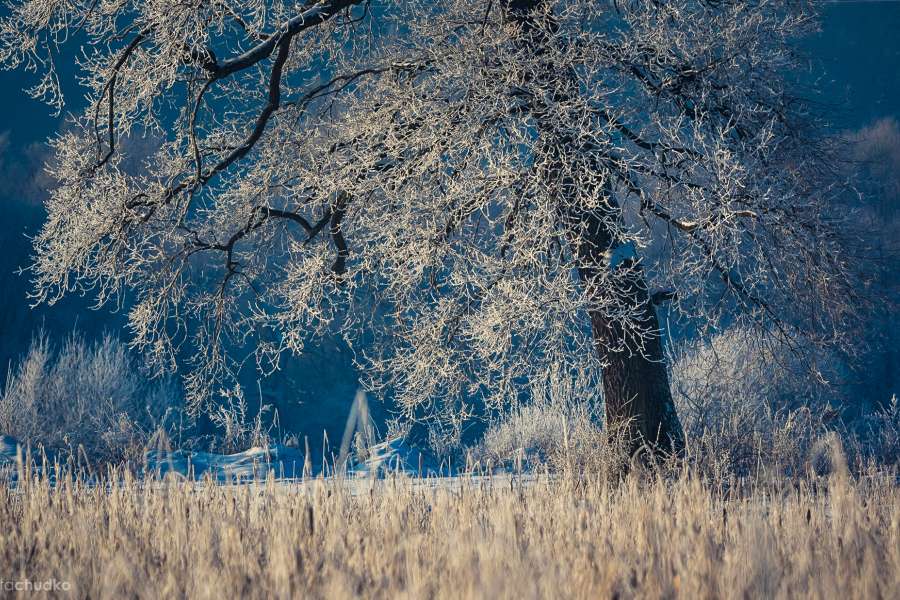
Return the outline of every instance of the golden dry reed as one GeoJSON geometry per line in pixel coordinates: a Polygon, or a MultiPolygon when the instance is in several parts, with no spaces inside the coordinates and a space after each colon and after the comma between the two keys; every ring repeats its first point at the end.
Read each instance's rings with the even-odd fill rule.
{"type": "Polygon", "coordinates": [[[900,598],[900,499],[896,477],[883,474],[854,478],[843,475],[797,483],[784,481],[736,488],[704,483],[688,474],[666,477],[633,475],[615,483],[592,477],[474,478],[426,483],[405,478],[365,481],[314,480],[301,484],[265,483],[237,485],[192,484],[170,480],[145,484],[125,476],[115,486],[91,487],[69,477],[52,485],[38,477],[0,488],[0,573],[7,597],[15,585],[54,583],[59,596],[87,598],[515,598],[900,598]]]}

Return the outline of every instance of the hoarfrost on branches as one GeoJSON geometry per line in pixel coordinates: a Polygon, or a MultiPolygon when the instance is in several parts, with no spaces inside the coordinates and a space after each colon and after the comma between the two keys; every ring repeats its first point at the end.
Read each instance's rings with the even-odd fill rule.
{"type": "Polygon", "coordinates": [[[198,409],[209,397],[212,382],[230,378],[249,357],[264,371],[276,368],[280,352],[301,352],[313,336],[334,327],[357,344],[370,389],[390,390],[409,418],[437,417],[452,429],[474,410],[473,399],[501,408],[551,365],[573,370],[590,366],[599,379],[607,352],[643,353],[646,341],[660,335],[621,293],[636,268],[644,272],[651,302],[667,302],[669,316],[712,329],[737,321],[790,340],[840,343],[858,300],[851,256],[842,249],[843,224],[830,213],[832,153],[807,107],[784,82],[798,62],[791,43],[816,26],[807,1],[545,0],[525,25],[509,17],[516,1],[452,0],[276,2],[28,1],[15,4],[0,26],[0,58],[7,67],[25,66],[43,74],[32,94],[62,107],[53,57],[68,38],[87,37],[77,67],[91,106],[52,142],[57,155],[51,172],[59,184],[47,201],[48,219],[35,242],[36,300],[52,302],[68,292],[92,291],[103,304],[130,290],[137,299],[129,315],[135,342],[159,368],[170,368],[184,343],[198,350],[186,383],[198,409]],[[609,236],[605,266],[579,264],[576,249],[589,235],[569,214],[595,214],[609,236]],[[126,169],[120,140],[126,135],[155,135],[161,142],[138,170],[126,169]],[[596,348],[587,314],[601,314],[623,332],[612,348],[596,348]],[[590,267],[587,284],[576,275],[590,267]]]}

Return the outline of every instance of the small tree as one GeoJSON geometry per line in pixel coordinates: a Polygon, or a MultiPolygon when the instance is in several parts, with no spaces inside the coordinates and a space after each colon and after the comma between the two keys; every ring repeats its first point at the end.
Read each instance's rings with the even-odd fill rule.
{"type": "Polygon", "coordinates": [[[589,365],[602,385],[608,421],[631,423],[633,443],[676,451],[683,442],[663,358],[657,305],[703,329],[738,320],[791,340],[838,343],[857,298],[849,257],[841,245],[841,224],[829,216],[829,152],[806,105],[790,94],[785,78],[797,61],[790,42],[815,26],[807,2],[796,0],[432,0],[281,2],[66,2],[32,0],[13,5],[0,30],[4,65],[43,68],[44,78],[31,92],[61,106],[51,51],[77,30],[93,42],[79,62],[92,105],[54,140],[56,188],[47,202],[48,220],[35,242],[36,299],[52,302],[68,291],[94,290],[102,304],[129,288],[137,298],[129,316],[136,341],[160,366],[170,366],[185,339],[199,349],[186,383],[197,407],[207,398],[211,382],[235,374],[246,346],[264,371],[286,350],[301,352],[311,335],[337,323],[350,340],[365,340],[360,356],[373,388],[390,389],[409,418],[431,418],[455,431],[472,411],[473,398],[500,407],[553,364],[557,372],[589,365]],[[160,142],[137,172],[123,168],[122,135],[156,135],[160,142]]]}

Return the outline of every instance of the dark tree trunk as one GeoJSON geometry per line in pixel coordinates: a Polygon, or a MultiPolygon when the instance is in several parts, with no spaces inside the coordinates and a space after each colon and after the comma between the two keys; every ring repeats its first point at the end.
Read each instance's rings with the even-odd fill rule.
{"type": "MultiPolygon", "coordinates": [[[[645,445],[658,454],[679,454],[684,448],[683,432],[672,397],[664,356],[659,321],[649,294],[641,265],[629,257],[616,264],[609,257],[616,248],[616,243],[601,215],[594,211],[568,214],[569,230],[581,233],[570,240],[579,266],[579,278],[590,294],[603,269],[615,269],[615,277],[604,278],[602,285],[615,285],[618,289],[610,290],[626,309],[633,310],[640,315],[633,327],[626,328],[600,311],[591,311],[590,318],[595,347],[604,364],[602,378],[607,427],[623,427],[627,443],[632,453],[645,445]]],[[[617,210],[610,199],[609,210],[617,210]]]]}
{"type": "Polygon", "coordinates": [[[659,325],[654,306],[649,301],[641,267],[629,259],[617,268],[623,270],[625,286],[621,291],[629,303],[642,311],[642,324],[649,333],[644,335],[638,347],[638,340],[630,340],[625,349],[609,350],[630,336],[620,325],[595,312],[590,315],[592,330],[597,349],[605,363],[602,377],[607,425],[626,425],[625,435],[633,451],[645,444],[656,452],[664,454],[681,453],[684,445],[682,428],[675,409],[663,354],[659,325]]]}
{"type": "MultiPolygon", "coordinates": [[[[610,230],[608,223],[619,218],[620,209],[611,196],[602,204],[605,208],[587,211],[576,208],[574,184],[563,176],[566,151],[577,151],[573,140],[556,131],[554,123],[543,116],[540,107],[533,107],[541,136],[558,152],[557,162],[549,174],[550,179],[560,181],[560,216],[570,233],[569,238],[577,262],[580,280],[590,294],[605,269],[616,269],[616,277],[603,279],[602,285],[617,285],[618,289],[611,290],[626,308],[639,313],[637,327],[627,329],[600,311],[592,311],[590,317],[595,346],[604,364],[603,385],[607,427],[624,427],[627,442],[633,452],[646,446],[656,453],[665,454],[680,453],[684,445],[683,433],[671,393],[656,310],[650,298],[641,266],[629,257],[617,264],[608,257],[621,243],[610,230]]],[[[505,13],[529,34],[535,31],[534,13],[546,0],[503,0],[505,13]]],[[[531,52],[542,53],[539,33],[522,46],[531,52]]],[[[547,63],[546,73],[558,76],[558,69],[547,63]]]]}

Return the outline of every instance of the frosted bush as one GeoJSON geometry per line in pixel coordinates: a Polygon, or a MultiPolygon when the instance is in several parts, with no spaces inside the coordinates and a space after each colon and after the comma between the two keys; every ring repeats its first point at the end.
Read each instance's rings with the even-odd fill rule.
{"type": "Polygon", "coordinates": [[[796,472],[807,466],[813,446],[838,416],[838,392],[834,385],[838,372],[836,360],[815,361],[784,345],[760,344],[757,337],[742,328],[732,328],[706,340],[686,342],[672,352],[671,369],[672,389],[686,435],[689,455],[705,468],[713,471],[745,474],[761,468],[773,468],[787,472],[796,472]]]}
{"type": "Polygon", "coordinates": [[[227,454],[244,451],[250,448],[267,447],[273,444],[272,431],[278,424],[278,414],[270,404],[261,404],[255,416],[251,416],[247,401],[241,387],[237,386],[231,390],[223,391],[221,400],[209,414],[210,420],[216,427],[216,433],[208,438],[207,445],[213,451],[227,454]],[[271,422],[266,423],[268,414],[272,413],[271,422]]]}
{"type": "Polygon", "coordinates": [[[531,389],[526,402],[517,404],[510,410],[495,416],[480,442],[470,450],[470,459],[484,465],[524,468],[532,468],[544,465],[557,469],[585,468],[589,464],[611,468],[623,457],[616,449],[616,436],[608,436],[601,428],[602,416],[601,393],[597,384],[586,371],[579,371],[574,374],[551,368],[531,389]]]}
{"type": "Polygon", "coordinates": [[[568,415],[558,407],[545,405],[528,405],[520,407],[489,428],[482,441],[483,457],[491,459],[496,465],[520,460],[534,462],[545,460],[565,447],[568,434],[582,428],[589,428],[592,424],[585,414],[568,415]]]}
{"type": "Polygon", "coordinates": [[[855,452],[861,460],[873,459],[879,463],[889,465],[900,465],[900,404],[895,394],[889,403],[874,412],[860,419],[856,426],[855,452]]]}
{"type": "Polygon", "coordinates": [[[138,459],[154,433],[162,426],[176,405],[179,394],[170,380],[149,381],[143,377],[137,362],[123,343],[108,334],[94,344],[75,333],[56,350],[42,333],[34,339],[28,351],[16,369],[10,371],[0,399],[0,432],[11,435],[34,447],[41,446],[50,453],[98,462],[119,462],[138,459]]]}

